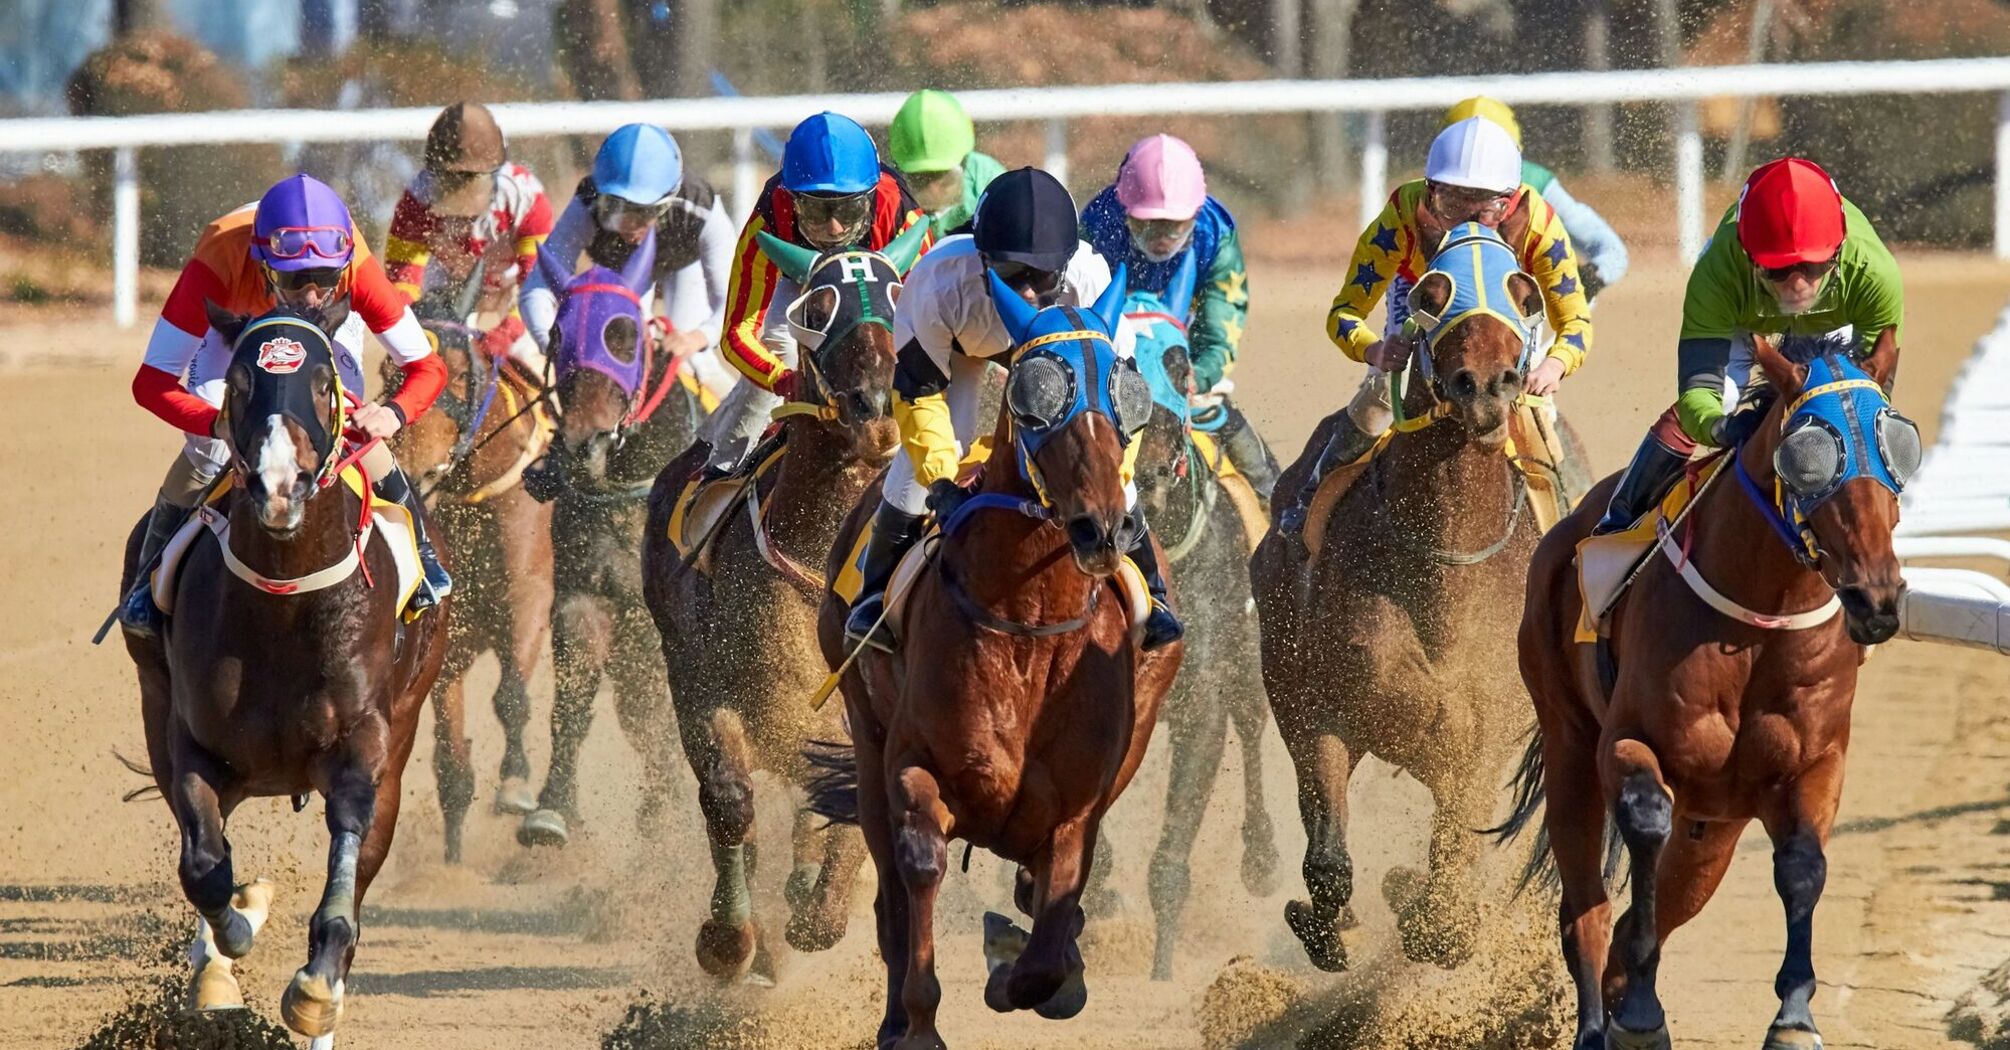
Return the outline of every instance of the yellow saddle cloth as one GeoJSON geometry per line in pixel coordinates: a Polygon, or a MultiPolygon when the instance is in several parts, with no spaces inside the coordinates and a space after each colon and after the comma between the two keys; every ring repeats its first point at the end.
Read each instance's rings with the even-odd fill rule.
{"type": "Polygon", "coordinates": [[[754,515],[765,515],[767,497],[761,491],[762,482],[781,462],[787,446],[778,444],[750,470],[708,481],[698,477],[690,479],[680,493],[666,528],[667,537],[682,558],[691,559],[693,551],[699,551],[694,563],[701,572],[710,572],[710,548],[728,513],[752,500],[754,515]]]}
{"type": "Polygon", "coordinates": [[[1589,536],[1579,542],[1575,558],[1582,609],[1574,638],[1575,642],[1592,643],[1609,629],[1609,612],[1635,575],[1635,568],[1658,546],[1663,528],[1673,528],[1695,498],[1730,458],[1721,454],[1703,462],[1694,475],[1681,478],[1662,502],[1626,530],[1604,535],[1589,536]]]}
{"type": "Polygon", "coordinates": [[[1269,526],[1268,516],[1260,498],[1247,478],[1234,466],[1213,434],[1196,431],[1190,435],[1198,456],[1213,473],[1241,519],[1249,552],[1253,553],[1269,526]]]}

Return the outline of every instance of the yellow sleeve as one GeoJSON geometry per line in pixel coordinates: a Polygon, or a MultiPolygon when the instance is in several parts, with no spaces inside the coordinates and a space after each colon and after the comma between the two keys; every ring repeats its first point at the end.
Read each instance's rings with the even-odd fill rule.
{"type": "Polygon", "coordinates": [[[925,489],[937,480],[955,480],[959,470],[958,445],[944,392],[939,391],[909,401],[895,394],[893,411],[903,445],[911,460],[917,482],[925,489]]]}
{"type": "Polygon", "coordinates": [[[1535,244],[1531,264],[1532,272],[1543,291],[1547,316],[1556,337],[1546,356],[1562,361],[1567,377],[1583,365],[1591,345],[1592,329],[1588,304],[1581,283],[1578,259],[1561,222],[1553,210],[1545,206],[1532,222],[1529,235],[1535,244]]]}
{"type": "Polygon", "coordinates": [[[1402,236],[1396,195],[1392,194],[1382,211],[1359,238],[1345,274],[1346,281],[1335,296],[1327,319],[1326,330],[1330,339],[1352,360],[1363,361],[1367,349],[1376,342],[1375,332],[1366,324],[1366,317],[1379,302],[1398,269],[1402,236]]]}

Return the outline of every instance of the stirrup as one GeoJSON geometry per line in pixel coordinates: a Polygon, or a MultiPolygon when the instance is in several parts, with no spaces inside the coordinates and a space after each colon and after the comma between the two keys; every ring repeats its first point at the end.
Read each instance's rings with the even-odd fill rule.
{"type": "Polygon", "coordinates": [[[885,591],[862,594],[853,605],[845,623],[845,632],[847,640],[853,643],[866,645],[884,652],[892,652],[895,640],[888,624],[884,622],[885,604],[885,591]]]}
{"type": "Polygon", "coordinates": [[[154,602],[150,583],[142,579],[120,605],[118,620],[127,634],[142,638],[157,638],[162,622],[162,614],[154,602]]]}
{"type": "Polygon", "coordinates": [[[1151,609],[1144,626],[1142,651],[1150,652],[1182,639],[1184,635],[1184,625],[1178,618],[1161,600],[1154,598],[1151,603],[1151,609]]]}

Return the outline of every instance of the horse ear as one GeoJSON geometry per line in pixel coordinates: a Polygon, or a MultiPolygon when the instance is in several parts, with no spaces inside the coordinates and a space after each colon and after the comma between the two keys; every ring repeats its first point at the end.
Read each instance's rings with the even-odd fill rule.
{"type": "Polygon", "coordinates": [[[1103,323],[1105,332],[1114,336],[1121,320],[1124,302],[1128,294],[1127,281],[1127,270],[1125,264],[1119,263],[1112,274],[1110,282],[1091,309],[1103,323]]]}
{"type": "Polygon", "coordinates": [[[1896,329],[1888,327],[1878,336],[1871,354],[1864,362],[1863,366],[1866,373],[1883,388],[1888,396],[1895,382],[1899,356],[1896,329]]]}
{"type": "Polygon", "coordinates": [[[921,253],[922,243],[930,228],[929,222],[917,218],[912,224],[889,244],[883,253],[898,274],[903,276],[912,268],[921,253]]]}
{"type": "Polygon", "coordinates": [[[1754,361],[1760,367],[1768,382],[1785,399],[1789,400],[1798,394],[1805,382],[1805,370],[1791,361],[1780,349],[1779,337],[1772,337],[1754,334],[1752,340],[1754,361]]]}
{"type": "Polygon", "coordinates": [[[332,341],[339,330],[347,321],[352,311],[352,302],[350,297],[346,295],[331,302],[322,308],[317,325],[332,341]]]}
{"type": "Polygon", "coordinates": [[[1196,253],[1189,251],[1182,253],[1182,258],[1168,282],[1166,304],[1168,313],[1184,322],[1190,315],[1192,300],[1197,281],[1196,253]]]}
{"type": "Polygon", "coordinates": [[[1182,343],[1177,343],[1166,348],[1161,357],[1161,366],[1175,387],[1183,392],[1198,393],[1192,390],[1193,377],[1190,354],[1186,345],[1182,343]]]}
{"type": "Polygon", "coordinates": [[[571,267],[568,261],[557,258],[556,253],[547,246],[539,249],[536,259],[536,265],[550,291],[557,297],[562,298],[571,279],[571,267]]]}
{"type": "Polygon", "coordinates": [[[1519,315],[1524,318],[1539,318],[1544,314],[1545,305],[1540,287],[1534,278],[1525,272],[1517,272],[1508,276],[1506,282],[1507,290],[1515,303],[1519,315]]]}
{"type": "Polygon", "coordinates": [[[640,297],[653,283],[653,274],[656,251],[656,230],[652,225],[647,232],[642,242],[632,250],[620,273],[621,282],[640,297]]]}
{"type": "Polygon", "coordinates": [[[764,231],[756,231],[756,239],[762,251],[785,275],[798,284],[803,282],[814,265],[818,255],[814,251],[783,240],[764,231]]]}
{"type": "Polygon", "coordinates": [[[1412,313],[1426,315],[1432,318],[1441,318],[1453,295],[1454,290],[1451,278],[1444,273],[1433,271],[1424,275],[1417,283],[1410,294],[1409,306],[1412,313]]]}
{"type": "Polygon", "coordinates": [[[210,300],[204,299],[204,306],[208,321],[212,329],[223,335],[225,345],[233,345],[248,321],[248,317],[229,312],[210,300]]]}
{"type": "Polygon", "coordinates": [[[995,271],[987,267],[985,272],[994,306],[1014,345],[1024,343],[1039,312],[1018,293],[998,277],[995,271]]]}

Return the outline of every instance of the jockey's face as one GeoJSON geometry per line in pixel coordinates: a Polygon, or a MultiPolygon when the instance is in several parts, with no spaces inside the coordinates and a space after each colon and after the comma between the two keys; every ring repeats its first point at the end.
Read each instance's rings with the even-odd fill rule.
{"type": "Polygon", "coordinates": [[[344,270],[340,266],[289,271],[268,271],[268,279],[275,299],[279,305],[306,312],[320,311],[337,298],[344,270]]]}
{"type": "Polygon", "coordinates": [[[1823,262],[1805,263],[1785,267],[1761,269],[1761,276],[1778,301],[1782,314],[1793,315],[1805,313],[1812,309],[1818,299],[1825,280],[1834,267],[1836,260],[1832,258],[1823,262]]]}
{"type": "Polygon", "coordinates": [[[1038,269],[1023,263],[1007,261],[995,262],[985,261],[1006,285],[1018,293],[1024,300],[1037,309],[1052,304],[1061,286],[1062,272],[1038,269]]]}
{"type": "Polygon", "coordinates": [[[837,250],[858,243],[864,238],[872,212],[873,190],[861,193],[837,196],[806,193],[793,194],[797,231],[807,246],[823,251],[837,250]]]}
{"type": "Polygon", "coordinates": [[[1145,219],[1127,218],[1126,223],[1132,242],[1147,259],[1153,262],[1163,262],[1170,259],[1187,245],[1195,225],[1195,219],[1145,219]]]}
{"type": "Polygon", "coordinates": [[[1477,222],[1490,228],[1496,227],[1505,219],[1512,194],[1488,190],[1429,183],[1427,205],[1432,215],[1449,227],[1466,222],[1477,222]]]}
{"type": "Polygon", "coordinates": [[[938,214],[958,204],[963,200],[964,174],[960,166],[937,172],[913,172],[906,175],[915,200],[923,210],[931,214],[938,214]]]}

